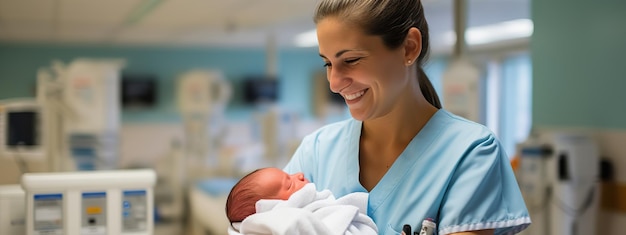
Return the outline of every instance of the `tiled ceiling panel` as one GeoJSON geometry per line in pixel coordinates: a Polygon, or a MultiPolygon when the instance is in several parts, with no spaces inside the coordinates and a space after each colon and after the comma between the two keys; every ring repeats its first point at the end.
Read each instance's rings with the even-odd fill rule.
{"type": "Polygon", "coordinates": [[[22,22],[26,21],[29,22],[39,22],[46,21],[51,22],[54,18],[54,9],[57,1],[24,0],[0,0],[0,21],[7,22],[22,22]]]}
{"type": "MultiPolygon", "coordinates": [[[[0,42],[80,42],[114,44],[154,44],[208,46],[266,46],[267,37],[274,37],[280,46],[292,46],[296,35],[313,29],[312,16],[317,0],[107,0],[103,1],[89,0],[0,0],[0,42]]],[[[468,0],[468,26],[496,23],[506,20],[521,18],[529,18],[529,0],[468,0]]],[[[435,36],[452,30],[452,0],[423,0],[432,35],[435,36]]]]}

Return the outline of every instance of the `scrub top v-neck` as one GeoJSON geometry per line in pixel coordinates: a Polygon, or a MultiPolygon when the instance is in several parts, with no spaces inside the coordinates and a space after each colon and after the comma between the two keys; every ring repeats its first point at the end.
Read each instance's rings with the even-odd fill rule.
{"type": "MultiPolygon", "coordinates": [[[[410,142],[382,178],[369,193],[368,215],[377,223],[379,234],[399,234],[406,223],[418,230],[423,220],[429,218],[436,219],[438,234],[446,234],[465,231],[488,229],[495,229],[497,235],[519,232],[531,222],[506,155],[494,135],[484,126],[468,121],[443,110],[439,110],[410,142]]],[[[284,170],[290,173],[304,172],[306,178],[315,183],[318,189],[329,189],[338,197],[354,192],[368,192],[359,182],[359,141],[362,123],[353,119],[328,125],[305,137],[292,158],[284,170]]]]}

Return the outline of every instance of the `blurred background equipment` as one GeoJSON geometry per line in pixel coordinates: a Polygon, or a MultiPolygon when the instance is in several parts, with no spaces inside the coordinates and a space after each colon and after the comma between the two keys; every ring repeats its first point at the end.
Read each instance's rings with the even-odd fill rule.
{"type": "Polygon", "coordinates": [[[76,170],[105,170],[117,168],[118,147],[120,122],[120,97],[119,93],[120,81],[120,71],[124,64],[122,60],[106,60],[78,59],[67,65],[64,78],[64,103],[73,111],[73,115],[65,119],[65,128],[66,134],[69,139],[69,154],[75,162],[76,170]]]}
{"type": "Polygon", "coordinates": [[[157,78],[155,75],[147,74],[137,74],[123,73],[121,76],[121,88],[120,92],[121,98],[121,105],[123,109],[143,109],[154,108],[157,103],[158,89],[157,78]]]}
{"type": "Polygon", "coordinates": [[[466,29],[467,21],[467,0],[453,0],[454,8],[454,25],[456,40],[454,44],[453,57],[447,69],[444,73],[442,79],[443,87],[442,102],[445,109],[455,114],[476,122],[484,123],[480,118],[480,95],[479,86],[480,72],[467,55],[466,29]]]}
{"type": "Polygon", "coordinates": [[[45,115],[44,126],[46,126],[44,141],[47,145],[46,150],[50,171],[115,169],[117,165],[120,119],[119,84],[120,70],[124,65],[124,61],[119,59],[96,59],[80,58],[74,60],[66,65],[59,61],[53,61],[52,66],[40,68],[37,74],[37,99],[45,115]]]}
{"type": "Polygon", "coordinates": [[[228,170],[220,168],[223,159],[219,158],[217,147],[221,145],[220,137],[224,136],[226,131],[225,118],[225,110],[231,98],[232,90],[230,83],[227,82],[220,71],[214,70],[197,69],[183,73],[178,79],[178,85],[177,89],[178,99],[178,106],[182,119],[184,130],[184,137],[183,141],[184,155],[185,160],[188,167],[187,174],[192,179],[210,175],[219,170],[228,170]]]}
{"type": "Polygon", "coordinates": [[[0,185],[0,234],[8,234],[6,235],[15,234],[26,234],[25,225],[25,221],[26,217],[25,213],[25,195],[23,190],[20,185],[14,184],[16,185],[0,185]]]}
{"type": "Polygon", "coordinates": [[[577,133],[556,132],[533,136],[518,146],[519,156],[518,180],[533,223],[523,234],[543,235],[588,234],[596,234],[597,221],[600,197],[599,178],[600,161],[598,145],[590,135],[577,133]]]}
{"type": "Polygon", "coordinates": [[[176,209],[189,215],[189,226],[186,230],[191,230],[195,233],[202,233],[206,230],[215,232],[226,231],[227,221],[224,221],[225,217],[217,211],[223,210],[222,198],[217,199],[203,195],[199,198],[197,192],[205,192],[198,189],[198,182],[214,182],[216,177],[232,176],[234,167],[230,157],[219,153],[227,131],[225,119],[225,110],[232,96],[232,88],[230,83],[226,81],[223,74],[219,70],[196,69],[184,73],[178,77],[177,93],[178,97],[178,106],[182,119],[184,137],[181,145],[174,143],[171,156],[178,159],[175,168],[184,172],[178,173],[170,173],[174,178],[169,182],[174,182],[171,189],[173,200],[172,205],[185,205],[179,201],[188,197],[190,210],[184,212],[182,207],[176,209]],[[201,202],[212,202],[212,204],[205,205],[201,202]],[[182,176],[182,180],[175,179],[182,176]]]}
{"type": "Polygon", "coordinates": [[[28,172],[27,161],[44,161],[46,156],[45,141],[44,135],[47,131],[44,125],[44,114],[42,106],[34,99],[30,98],[23,98],[21,99],[14,99],[0,100],[0,156],[9,159],[14,159],[20,169],[20,172],[24,173],[28,172]]]}
{"type": "Polygon", "coordinates": [[[150,169],[140,169],[138,170],[125,170],[39,173],[29,173],[22,175],[21,186],[25,192],[26,206],[26,235],[94,235],[109,234],[132,235],[150,235],[154,234],[153,188],[156,182],[156,173],[150,169]]]}

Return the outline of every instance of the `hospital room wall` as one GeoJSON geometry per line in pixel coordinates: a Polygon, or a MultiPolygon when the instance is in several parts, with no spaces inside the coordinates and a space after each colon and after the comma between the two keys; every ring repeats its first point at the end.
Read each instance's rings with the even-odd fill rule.
{"type": "Polygon", "coordinates": [[[534,35],[531,41],[534,84],[533,121],[536,126],[579,126],[610,129],[626,129],[626,108],[624,88],[626,88],[626,71],[624,65],[624,59],[626,55],[626,27],[622,26],[626,19],[626,1],[604,1],[612,3],[593,4],[588,1],[547,1],[535,0],[533,4],[534,35]]]}
{"type": "MultiPolygon", "coordinates": [[[[598,137],[601,154],[611,160],[615,168],[615,178],[622,193],[626,191],[626,136],[626,68],[624,64],[626,53],[626,27],[622,26],[626,19],[626,1],[610,1],[592,2],[579,0],[573,1],[554,1],[532,0],[532,18],[534,22],[534,32],[531,43],[533,74],[533,127],[537,132],[568,129],[590,132],[598,137]]],[[[601,228],[607,230],[598,234],[616,234],[626,230],[626,211],[606,212],[601,228]]],[[[626,200],[626,194],[614,197],[626,200]]],[[[621,201],[621,205],[626,205],[626,201],[621,201]]]]}
{"type": "MultiPolygon", "coordinates": [[[[267,54],[264,49],[220,48],[129,47],[73,45],[16,44],[0,43],[0,99],[24,97],[35,97],[36,72],[39,67],[50,66],[52,60],[57,59],[67,63],[76,58],[124,58],[127,63],[124,72],[144,74],[152,74],[158,81],[158,92],[157,103],[154,107],[145,109],[123,109],[121,113],[122,129],[120,134],[121,142],[120,165],[146,162],[150,162],[167,153],[171,138],[181,136],[180,116],[177,111],[175,79],[177,75],[190,69],[199,68],[220,69],[235,87],[234,98],[225,113],[229,121],[245,124],[250,121],[254,108],[243,101],[241,89],[242,80],[248,75],[266,74],[267,70],[266,60],[267,54]],[[146,146],[159,146],[147,149],[146,146]]],[[[314,73],[323,68],[321,60],[314,49],[285,49],[278,52],[277,70],[279,81],[279,105],[284,109],[296,113],[305,118],[310,117],[312,113],[310,83],[314,73]]],[[[19,182],[19,171],[13,159],[0,159],[0,184],[19,182]]],[[[40,162],[29,162],[30,170],[38,171],[45,170],[45,164],[40,162]]]]}
{"type": "MultiPolygon", "coordinates": [[[[197,68],[220,69],[235,87],[234,96],[227,112],[229,118],[239,119],[247,117],[252,108],[243,102],[241,88],[243,79],[249,75],[265,75],[267,70],[265,49],[227,48],[155,47],[126,47],[75,45],[11,44],[0,44],[0,99],[34,96],[36,73],[38,68],[50,65],[52,60],[56,59],[67,63],[76,58],[122,58],[126,60],[125,73],[154,75],[158,82],[158,94],[156,107],[137,110],[123,110],[122,122],[178,122],[179,118],[175,104],[175,80],[178,75],[188,70],[197,68]]],[[[309,82],[314,72],[322,68],[320,59],[312,49],[292,49],[278,51],[277,71],[279,79],[280,105],[304,116],[311,116],[311,109],[306,104],[310,104],[309,82]]]]}

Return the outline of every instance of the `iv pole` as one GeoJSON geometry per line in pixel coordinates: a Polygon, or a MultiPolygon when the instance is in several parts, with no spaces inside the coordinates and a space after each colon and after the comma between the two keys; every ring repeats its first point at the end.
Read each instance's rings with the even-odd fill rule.
{"type": "Polygon", "coordinates": [[[448,111],[473,121],[480,122],[480,105],[478,81],[479,79],[479,72],[467,57],[467,46],[465,38],[467,0],[454,0],[454,26],[456,37],[456,41],[453,48],[453,54],[450,65],[443,75],[443,100],[444,106],[448,111]]]}
{"type": "Polygon", "coordinates": [[[454,46],[453,55],[455,59],[461,58],[465,56],[467,46],[465,38],[466,26],[467,22],[467,13],[466,15],[467,4],[466,0],[454,0],[453,12],[454,24],[454,28],[456,39],[454,46]]]}

